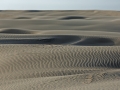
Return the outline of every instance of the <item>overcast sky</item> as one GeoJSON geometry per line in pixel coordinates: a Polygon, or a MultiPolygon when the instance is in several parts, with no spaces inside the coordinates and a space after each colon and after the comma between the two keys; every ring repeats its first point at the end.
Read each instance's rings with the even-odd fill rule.
{"type": "Polygon", "coordinates": [[[0,10],[119,10],[120,12],[120,0],[0,0],[0,10]]]}

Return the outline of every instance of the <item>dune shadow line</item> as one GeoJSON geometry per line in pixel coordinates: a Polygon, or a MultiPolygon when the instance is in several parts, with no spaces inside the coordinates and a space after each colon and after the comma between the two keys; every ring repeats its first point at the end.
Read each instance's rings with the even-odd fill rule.
{"type": "Polygon", "coordinates": [[[60,19],[61,20],[65,20],[78,19],[86,19],[86,17],[80,16],[67,16],[60,19]]]}

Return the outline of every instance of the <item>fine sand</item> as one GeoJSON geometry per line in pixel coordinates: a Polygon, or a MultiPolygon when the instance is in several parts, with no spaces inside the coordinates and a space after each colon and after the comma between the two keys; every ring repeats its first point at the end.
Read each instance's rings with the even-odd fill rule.
{"type": "Polygon", "coordinates": [[[95,10],[77,11],[72,10],[64,11],[40,11],[36,10],[20,11],[2,11],[1,9],[0,14],[0,90],[120,90],[120,11],[99,11],[95,10]]]}

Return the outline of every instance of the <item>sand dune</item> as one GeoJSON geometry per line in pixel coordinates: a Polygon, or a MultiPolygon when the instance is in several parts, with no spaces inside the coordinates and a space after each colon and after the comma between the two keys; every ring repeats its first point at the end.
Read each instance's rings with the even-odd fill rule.
{"type": "Polygon", "coordinates": [[[28,30],[16,29],[0,29],[0,33],[7,34],[34,34],[36,32],[34,31],[30,30],[32,31],[28,30]]]}
{"type": "Polygon", "coordinates": [[[0,90],[119,90],[120,86],[120,32],[120,11],[99,11],[95,10],[79,11],[72,10],[64,11],[42,11],[38,10],[16,11],[5,11],[1,10],[0,13],[0,90]]]}
{"type": "Polygon", "coordinates": [[[68,16],[60,19],[65,20],[78,19],[85,19],[87,17],[77,16],[68,16]]]}
{"type": "Polygon", "coordinates": [[[16,17],[18,18],[14,18],[17,19],[32,19],[29,17],[16,17]]]}

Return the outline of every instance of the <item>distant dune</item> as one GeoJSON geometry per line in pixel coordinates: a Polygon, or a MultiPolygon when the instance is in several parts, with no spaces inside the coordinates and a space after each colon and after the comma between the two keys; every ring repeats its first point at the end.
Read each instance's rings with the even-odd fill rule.
{"type": "Polygon", "coordinates": [[[112,11],[92,10],[88,10],[76,11],[78,10],[54,11],[31,10],[23,11],[7,11],[1,10],[0,13],[0,90],[119,90],[120,88],[120,28],[120,11],[112,11]]]}

